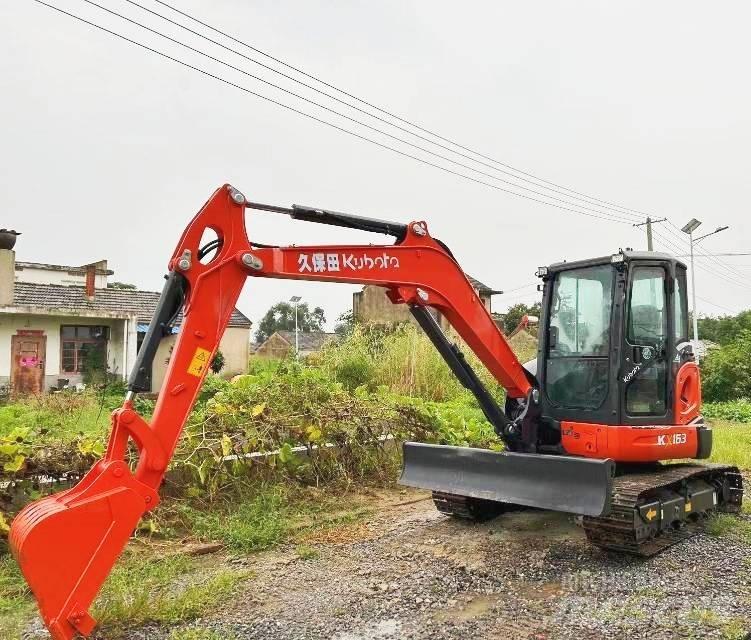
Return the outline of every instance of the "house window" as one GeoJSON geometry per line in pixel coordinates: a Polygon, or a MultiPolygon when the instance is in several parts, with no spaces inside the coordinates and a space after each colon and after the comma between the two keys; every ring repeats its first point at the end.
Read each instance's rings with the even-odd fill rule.
{"type": "Polygon", "coordinates": [[[63,325],[61,329],[61,368],[64,373],[83,373],[89,368],[102,368],[106,361],[106,343],[109,336],[109,327],[89,325],[63,325]]]}

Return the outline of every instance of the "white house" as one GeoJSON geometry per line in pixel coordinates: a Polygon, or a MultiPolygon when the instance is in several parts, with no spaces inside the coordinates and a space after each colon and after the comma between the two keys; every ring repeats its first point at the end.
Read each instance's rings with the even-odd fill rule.
{"type": "MultiPolygon", "coordinates": [[[[108,286],[108,278],[113,274],[105,260],[79,267],[16,261],[14,250],[0,248],[0,385],[22,393],[35,393],[51,388],[81,382],[87,361],[94,357],[106,358],[107,369],[118,376],[127,377],[158,301],[160,293],[108,286]]],[[[226,359],[223,373],[241,373],[247,370],[251,322],[236,309],[219,347],[226,359]]],[[[176,336],[163,339],[155,358],[151,376],[152,390],[159,390],[176,336]]]]}

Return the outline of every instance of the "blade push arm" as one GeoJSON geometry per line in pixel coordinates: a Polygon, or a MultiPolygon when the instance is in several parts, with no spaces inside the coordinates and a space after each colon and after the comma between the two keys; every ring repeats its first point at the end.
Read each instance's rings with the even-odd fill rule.
{"type": "MultiPolygon", "coordinates": [[[[10,535],[11,547],[38,602],[43,617],[55,640],[71,640],[77,632],[88,636],[96,623],[87,611],[141,517],[158,504],[158,489],[247,276],[373,284],[385,287],[390,301],[409,305],[424,327],[431,331],[425,310],[428,305],[444,315],[512,398],[528,398],[532,388],[525,372],[464,273],[444,245],[430,237],[425,222],[398,224],[305,207],[288,209],[248,204],[243,195],[227,184],[216,191],[183,232],[169,264],[169,277],[128,384],[129,392],[123,407],[113,412],[110,441],[105,455],[75,488],[30,504],[14,520],[10,535]],[[245,207],[287,213],[294,218],[394,235],[396,245],[264,247],[249,242],[245,227],[245,207]],[[181,310],[183,315],[178,336],[152,419],[148,423],[133,410],[133,393],[144,390],[158,342],[181,310]],[[200,245],[205,229],[212,229],[217,235],[210,260],[200,245]],[[140,452],[134,474],[124,460],[131,440],[140,452]]],[[[457,352],[452,358],[453,368],[467,386],[482,386],[457,352]]],[[[480,399],[486,414],[494,414],[490,395],[480,399]]],[[[450,349],[433,335],[436,346],[448,353],[450,349]]]]}

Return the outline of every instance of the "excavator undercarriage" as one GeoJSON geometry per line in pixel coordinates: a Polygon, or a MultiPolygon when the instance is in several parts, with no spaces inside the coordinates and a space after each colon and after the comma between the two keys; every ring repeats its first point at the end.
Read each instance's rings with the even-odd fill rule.
{"type": "MultiPolygon", "coordinates": [[[[639,470],[631,469],[614,478],[608,513],[598,516],[581,516],[581,522],[589,542],[604,550],[646,557],[650,557],[696,533],[705,519],[715,512],[738,513],[741,508],[743,493],[742,477],[736,466],[675,464],[639,470]]],[[[520,505],[463,495],[434,491],[432,497],[436,507],[441,513],[468,521],[483,522],[507,513],[530,508],[520,505]]]]}
{"type": "Polygon", "coordinates": [[[164,290],[130,376],[124,405],[112,413],[112,430],[106,452],[76,487],[29,504],[12,522],[9,542],[54,640],[90,635],[96,624],[88,610],[143,515],[156,507],[165,473],[246,279],[258,277],[368,284],[384,287],[391,302],[406,305],[459,380],[473,395],[503,445],[503,452],[406,442],[402,483],[430,490],[441,512],[479,520],[520,508],[552,509],[581,516],[589,540],[604,549],[649,556],[689,535],[705,516],[715,511],[737,512],[742,501],[742,479],[736,467],[662,463],[666,461],[709,458],[712,432],[701,420],[700,375],[687,337],[686,268],[679,260],[663,254],[622,251],[611,256],[539,268],[543,298],[537,363],[522,365],[446,244],[431,237],[423,220],[403,224],[296,205],[290,208],[254,203],[228,184],[218,189],[184,230],[170,261],[164,290]],[[298,220],[393,236],[393,245],[278,246],[258,243],[248,237],[244,215],[249,210],[286,215],[298,220]],[[136,412],[135,394],[147,390],[151,366],[161,339],[179,324],[179,332],[154,412],[148,422],[136,412]],[[445,318],[505,392],[505,407],[481,381],[461,351],[441,329],[434,314],[445,318]],[[202,245],[206,230],[215,232],[217,239],[202,245]],[[126,462],[134,448],[139,453],[135,465],[126,462]]]}

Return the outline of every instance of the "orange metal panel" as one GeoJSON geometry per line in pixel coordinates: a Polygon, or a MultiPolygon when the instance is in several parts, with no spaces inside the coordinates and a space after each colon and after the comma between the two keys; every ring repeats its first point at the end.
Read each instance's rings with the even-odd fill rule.
{"type": "Polygon", "coordinates": [[[561,422],[562,444],[567,454],[596,458],[611,458],[619,462],[650,462],[654,461],[696,457],[698,450],[697,426],[684,425],[678,426],[662,425],[648,426],[604,425],[574,422],[561,422]]]}

